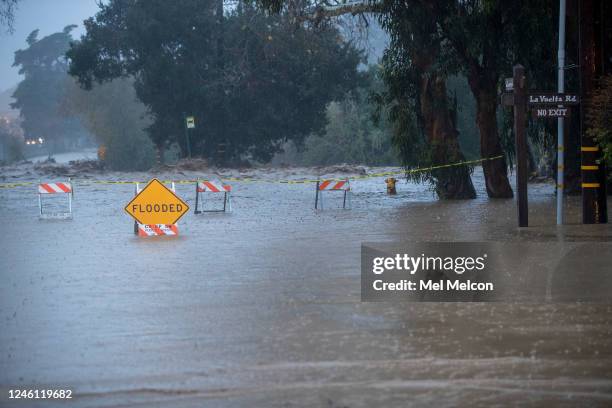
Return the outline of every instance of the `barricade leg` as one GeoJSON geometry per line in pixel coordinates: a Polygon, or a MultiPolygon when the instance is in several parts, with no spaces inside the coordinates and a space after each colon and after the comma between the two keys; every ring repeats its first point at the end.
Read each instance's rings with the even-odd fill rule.
{"type": "MultiPolygon", "coordinates": [[[[39,218],[42,218],[43,213],[42,200],[42,196],[39,191],[38,195],[39,203],[39,218]]],[[[42,184],[41,183],[41,180],[39,178],[38,185],[42,184]]]]}
{"type": "Polygon", "coordinates": [[[196,185],[195,190],[196,194],[195,201],[195,205],[194,214],[200,214],[200,211],[198,210],[199,198],[199,194],[200,194],[198,190],[198,183],[196,180],[196,185]]]}
{"type": "Polygon", "coordinates": [[[317,181],[316,186],[315,204],[315,209],[318,209],[318,205],[319,191],[319,181],[317,181]]]}

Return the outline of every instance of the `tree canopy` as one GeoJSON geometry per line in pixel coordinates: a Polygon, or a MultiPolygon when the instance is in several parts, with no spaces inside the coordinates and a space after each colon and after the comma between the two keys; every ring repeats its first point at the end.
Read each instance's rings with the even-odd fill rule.
{"type": "MultiPolygon", "coordinates": [[[[514,1],[492,0],[368,0],[347,2],[340,0],[253,0],[272,11],[280,12],[285,9],[305,9],[302,18],[320,21],[325,17],[334,17],[340,14],[374,12],[391,37],[391,43],[386,53],[383,73],[390,91],[384,100],[390,104],[399,128],[407,131],[415,128],[408,122],[423,119],[410,113],[419,111],[423,92],[432,87],[423,87],[423,80],[430,84],[441,84],[442,78],[457,74],[465,76],[476,102],[475,121],[480,133],[481,156],[485,158],[498,157],[504,153],[504,144],[500,137],[497,120],[498,92],[501,79],[510,74],[513,64],[520,62],[536,74],[545,72],[549,78],[551,68],[554,64],[554,28],[555,2],[551,0],[520,0],[514,1]]],[[[487,192],[492,197],[512,197],[512,192],[508,179],[505,159],[483,161],[487,192]]],[[[432,148],[428,143],[421,144],[418,136],[406,138],[405,135],[397,140],[400,149],[412,164],[424,156],[418,153],[419,147],[432,148]]],[[[445,93],[439,88],[438,95],[433,95],[438,107],[448,103],[445,93]]],[[[428,122],[421,120],[421,128],[428,122]]],[[[454,143],[453,137],[446,140],[454,143]]]]}
{"type": "Polygon", "coordinates": [[[15,102],[11,104],[12,108],[19,109],[23,128],[26,138],[44,139],[49,145],[53,146],[71,136],[79,134],[82,130],[79,121],[74,118],[66,117],[60,110],[66,84],[69,79],[67,75],[68,64],[65,55],[72,40],[70,33],[75,26],[70,24],[63,31],[38,39],[38,29],[31,32],[27,38],[28,48],[16,51],[13,66],[19,67],[19,73],[26,77],[18,85],[13,95],[15,102]]]}
{"type": "Polygon", "coordinates": [[[285,14],[269,15],[247,4],[231,9],[223,9],[222,2],[202,2],[197,0],[165,1],[112,0],[100,7],[96,16],[85,21],[86,35],[73,45],[67,54],[71,61],[70,71],[83,87],[125,76],[134,76],[137,97],[148,107],[154,121],[147,129],[154,143],[161,149],[176,141],[185,154],[184,115],[196,116],[196,127],[191,133],[192,152],[224,163],[246,157],[267,161],[287,139],[300,143],[307,135],[321,130],[325,124],[325,106],[355,87],[360,77],[357,67],[364,57],[350,42],[346,42],[331,24],[293,26],[285,14]]]}

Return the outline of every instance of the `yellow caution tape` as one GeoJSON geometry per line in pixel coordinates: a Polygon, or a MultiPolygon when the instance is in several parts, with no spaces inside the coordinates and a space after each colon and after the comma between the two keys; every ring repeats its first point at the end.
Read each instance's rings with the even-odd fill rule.
{"type": "MultiPolygon", "coordinates": [[[[505,157],[502,155],[493,157],[459,162],[449,164],[432,166],[424,168],[419,168],[407,170],[382,172],[353,176],[349,179],[363,179],[392,176],[393,175],[406,175],[453,167],[475,164],[498,159],[505,157]]],[[[246,177],[230,177],[221,179],[224,181],[245,182],[276,183],[285,184],[300,184],[315,183],[321,180],[319,179],[291,180],[283,180],[261,179],[246,177]]],[[[109,180],[84,180],[77,183],[77,185],[104,184],[146,184],[146,181],[125,181],[121,180],[117,181],[109,180]]],[[[7,189],[16,187],[29,186],[39,184],[36,182],[21,182],[17,183],[0,183],[0,189],[7,189]]],[[[173,182],[176,184],[193,184],[199,181],[209,181],[204,179],[194,180],[160,180],[162,183],[169,184],[173,182]]],[[[345,180],[350,177],[338,178],[325,179],[332,181],[340,181],[345,180]]]]}
{"type": "Polygon", "coordinates": [[[0,188],[6,188],[6,189],[10,188],[33,185],[37,183],[31,182],[21,182],[19,183],[0,183],[0,188]]]}

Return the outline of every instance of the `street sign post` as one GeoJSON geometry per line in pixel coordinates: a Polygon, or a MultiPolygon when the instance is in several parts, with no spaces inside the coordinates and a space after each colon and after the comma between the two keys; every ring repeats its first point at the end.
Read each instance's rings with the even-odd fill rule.
{"type": "Polygon", "coordinates": [[[125,211],[139,223],[147,225],[163,224],[170,225],[175,224],[184,214],[188,212],[189,207],[184,201],[157,179],[153,179],[125,206],[125,211]]]}
{"type": "MultiPolygon", "coordinates": [[[[564,93],[564,87],[560,87],[558,92],[526,92],[526,83],[524,67],[518,65],[513,68],[513,77],[505,79],[505,92],[501,94],[500,102],[502,106],[512,106],[514,110],[514,122],[515,148],[517,163],[517,198],[519,226],[528,226],[527,179],[528,175],[527,162],[527,144],[525,131],[526,127],[526,112],[528,107],[534,118],[557,118],[561,125],[564,118],[569,116],[572,107],[580,104],[580,97],[576,94],[564,93]]],[[[561,130],[558,135],[557,210],[557,224],[561,225],[563,221],[563,208],[562,204],[563,194],[564,159],[563,154],[563,134],[561,130]]]]}
{"type": "MultiPolygon", "coordinates": [[[[558,123],[557,140],[557,181],[556,216],[557,225],[563,225],[563,219],[564,161],[564,118],[568,117],[570,113],[570,107],[575,106],[580,104],[580,97],[576,94],[569,94],[565,93],[563,72],[564,56],[559,55],[560,68],[558,82],[558,92],[532,92],[527,95],[527,103],[530,107],[533,117],[537,119],[542,118],[556,118],[558,123]]],[[[562,40],[560,39],[559,47],[562,47],[562,40]]],[[[560,53],[565,51],[560,49],[560,53]]]]}
{"type": "Polygon", "coordinates": [[[187,152],[188,157],[191,158],[191,145],[189,135],[189,129],[193,129],[196,127],[195,124],[195,117],[193,116],[187,116],[184,112],[183,115],[185,122],[185,137],[187,152]]]}

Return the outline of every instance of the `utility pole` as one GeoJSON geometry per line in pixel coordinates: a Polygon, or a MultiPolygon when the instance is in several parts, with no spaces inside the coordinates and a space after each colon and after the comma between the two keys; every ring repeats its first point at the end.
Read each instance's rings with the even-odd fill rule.
{"type": "Polygon", "coordinates": [[[528,201],[527,192],[528,170],[528,156],[526,134],[526,87],[525,69],[521,64],[513,66],[513,88],[514,110],[514,125],[516,160],[516,181],[518,220],[519,227],[528,227],[528,201]]]}
{"type": "MultiPolygon", "coordinates": [[[[556,209],[556,221],[557,225],[563,225],[564,179],[564,117],[557,117],[557,186],[556,209]]],[[[558,93],[563,95],[564,91],[565,49],[566,0],[560,0],[559,17],[558,59],[558,93]]]]}

